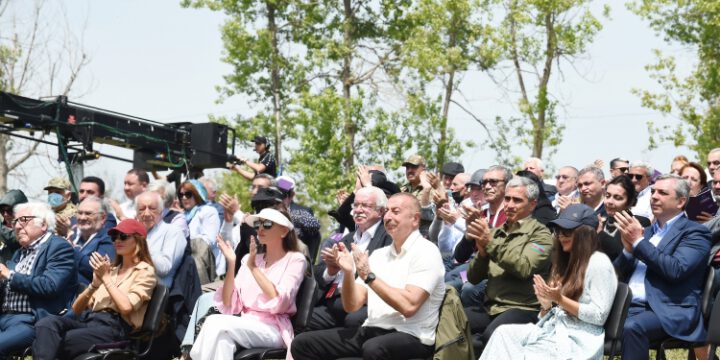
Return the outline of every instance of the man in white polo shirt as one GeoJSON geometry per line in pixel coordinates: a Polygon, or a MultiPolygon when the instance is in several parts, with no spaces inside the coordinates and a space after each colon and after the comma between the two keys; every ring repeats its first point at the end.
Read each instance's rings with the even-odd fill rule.
{"type": "Polygon", "coordinates": [[[360,356],[366,359],[393,359],[426,358],[432,355],[439,312],[445,291],[443,263],[438,248],[420,235],[418,230],[420,221],[420,206],[416,198],[410,193],[398,193],[389,199],[384,219],[386,231],[393,239],[392,245],[375,250],[369,259],[367,253],[360,251],[350,252],[341,244],[336,260],[344,275],[341,297],[345,311],[353,312],[367,303],[368,318],[360,328],[342,328],[302,333],[294,339],[291,349],[292,355],[296,360],[309,359],[332,359],[355,356],[360,356]],[[356,269],[359,278],[354,279],[356,269]]]}

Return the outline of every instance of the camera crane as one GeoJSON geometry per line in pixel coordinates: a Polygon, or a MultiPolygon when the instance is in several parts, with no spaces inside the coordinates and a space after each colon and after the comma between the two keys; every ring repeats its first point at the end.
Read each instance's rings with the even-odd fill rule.
{"type": "Polygon", "coordinates": [[[166,124],[69,101],[66,96],[59,96],[45,100],[33,99],[0,91],[0,132],[11,136],[58,146],[58,160],[64,162],[74,185],[71,167],[81,165],[85,162],[103,157],[132,163],[134,168],[142,168],[148,170],[164,170],[171,169],[186,172],[211,168],[224,168],[227,161],[234,161],[234,153],[228,154],[228,133],[232,132],[232,140],[231,149],[234,149],[235,139],[234,130],[224,125],[213,123],[172,123],[166,124]],[[127,159],[110,154],[97,152],[94,148],[95,143],[112,145],[133,150],[133,160],[127,159]],[[33,137],[34,132],[56,135],[57,143],[33,137]],[[24,136],[23,132],[31,133],[24,136]]]}

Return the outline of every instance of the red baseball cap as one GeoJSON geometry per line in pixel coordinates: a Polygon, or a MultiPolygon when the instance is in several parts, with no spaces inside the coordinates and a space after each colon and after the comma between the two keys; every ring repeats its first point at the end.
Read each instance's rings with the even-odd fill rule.
{"type": "Polygon", "coordinates": [[[146,238],[147,232],[145,228],[141,223],[134,219],[127,219],[122,221],[116,226],[107,231],[111,237],[115,232],[120,232],[128,235],[133,234],[137,234],[141,235],[146,238]]]}

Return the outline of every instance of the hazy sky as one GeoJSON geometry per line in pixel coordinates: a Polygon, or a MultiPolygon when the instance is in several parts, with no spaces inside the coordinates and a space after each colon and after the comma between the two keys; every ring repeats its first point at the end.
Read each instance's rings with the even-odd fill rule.
{"type": "MultiPolygon", "coordinates": [[[[230,69],[220,61],[222,49],[219,30],[224,15],[206,10],[180,8],[179,0],[125,1],[76,0],[63,3],[73,32],[80,33],[90,62],[80,78],[78,89],[84,96],[70,99],[78,102],[162,122],[205,122],[208,114],[249,114],[246,102],[240,97],[230,99],[221,105],[215,103],[217,95],[214,87],[223,83],[222,77],[230,69]]],[[[640,106],[640,100],[630,92],[633,87],[648,88],[654,86],[642,66],[652,62],[651,48],[662,48],[677,56],[685,56],[684,64],[691,60],[693,53],[668,48],[639,18],[627,11],[621,3],[612,1],[611,20],[603,20],[604,28],[591,46],[586,59],[575,64],[561,63],[562,77],[554,76],[552,80],[553,94],[561,100],[560,117],[566,128],[564,139],[552,161],[555,166],[571,165],[582,167],[597,158],[608,160],[617,156],[650,162],[663,171],[668,171],[671,158],[680,153],[695,157],[686,149],[679,149],[667,144],[653,151],[647,151],[647,120],[668,123],[676,120],[666,119],[640,106]]],[[[497,115],[507,116],[519,114],[514,107],[518,95],[502,93],[484,74],[467,74],[461,87],[463,97],[460,101],[481,119],[491,119],[497,115]]],[[[485,136],[483,130],[472,118],[456,108],[451,108],[449,125],[454,128],[460,139],[481,142],[485,136]]],[[[122,175],[130,165],[108,160],[101,160],[87,166],[85,173],[108,176],[116,194],[121,194],[122,175]]],[[[468,150],[460,160],[469,171],[494,164],[493,151],[476,148],[468,150]]],[[[122,152],[115,148],[103,147],[102,151],[122,152]]],[[[249,148],[241,153],[254,157],[249,148]]],[[[51,6],[57,8],[57,1],[49,1],[51,6]]]]}

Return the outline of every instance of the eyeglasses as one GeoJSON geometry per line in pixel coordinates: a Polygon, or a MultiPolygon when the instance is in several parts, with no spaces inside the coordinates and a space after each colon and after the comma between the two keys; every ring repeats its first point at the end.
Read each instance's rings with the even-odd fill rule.
{"type": "Polygon", "coordinates": [[[642,180],[645,176],[646,175],[640,174],[627,174],[627,175],[631,180],[634,179],[638,181],[642,180]]]}
{"type": "Polygon", "coordinates": [[[132,237],[132,235],[131,234],[117,233],[112,237],[113,242],[114,241],[118,240],[125,241],[132,237]]]}
{"type": "Polygon", "coordinates": [[[268,230],[272,228],[274,224],[275,223],[270,220],[265,220],[261,222],[260,220],[254,222],[253,226],[255,230],[259,230],[261,226],[266,230],[268,230]]]}
{"type": "Polygon", "coordinates": [[[482,186],[486,186],[488,184],[493,187],[497,186],[499,184],[504,182],[504,180],[502,179],[485,179],[481,182],[482,186]]]}
{"type": "Polygon", "coordinates": [[[708,161],[707,164],[708,167],[713,166],[717,167],[720,166],[720,160],[717,160],[713,161],[708,161]]]}
{"type": "Polygon", "coordinates": [[[574,229],[567,229],[556,227],[555,227],[553,233],[557,236],[561,235],[565,237],[570,237],[573,235],[574,229]]]}
{"type": "Polygon", "coordinates": [[[571,176],[565,175],[556,175],[555,178],[556,180],[560,180],[561,179],[566,180],[571,178],[571,176]]]}
{"type": "Polygon", "coordinates": [[[613,170],[617,170],[621,172],[622,173],[627,173],[629,171],[629,167],[616,167],[614,168],[613,169],[613,170]]]}
{"type": "Polygon", "coordinates": [[[365,203],[354,203],[350,205],[353,210],[360,209],[362,209],[371,210],[376,208],[377,207],[373,204],[365,203]]]}
{"type": "Polygon", "coordinates": [[[89,217],[99,213],[99,212],[81,211],[77,211],[76,214],[78,216],[87,216],[89,217]]]}
{"type": "Polygon", "coordinates": [[[19,223],[23,226],[27,224],[30,220],[37,218],[36,216],[22,216],[17,218],[12,221],[13,226],[17,225],[19,223]]]}
{"type": "Polygon", "coordinates": [[[193,198],[193,193],[189,191],[187,192],[179,192],[178,196],[181,200],[183,198],[188,199],[193,198]]]}

